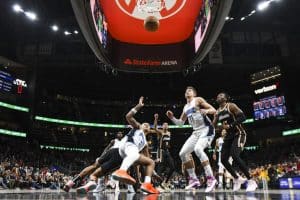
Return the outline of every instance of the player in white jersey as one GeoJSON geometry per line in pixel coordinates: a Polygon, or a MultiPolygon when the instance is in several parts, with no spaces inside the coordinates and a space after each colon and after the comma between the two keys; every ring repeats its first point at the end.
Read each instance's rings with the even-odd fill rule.
{"type": "Polygon", "coordinates": [[[205,148],[209,147],[213,139],[215,134],[214,129],[209,118],[208,119],[207,114],[214,115],[216,111],[215,108],[208,103],[201,97],[197,97],[197,93],[194,87],[187,87],[185,92],[185,96],[187,103],[184,107],[183,111],[180,118],[176,119],[171,111],[167,111],[167,116],[174,124],[179,125],[183,125],[187,118],[194,131],[191,136],[190,136],[181,149],[179,155],[189,175],[189,184],[186,189],[189,189],[200,186],[200,183],[195,173],[195,169],[190,159],[189,155],[194,151],[201,162],[204,168],[207,180],[207,187],[205,191],[209,192],[213,190],[217,182],[213,175],[213,173],[209,161],[208,157],[204,151],[205,148]]]}
{"type": "Polygon", "coordinates": [[[146,175],[144,181],[144,182],[141,186],[141,190],[148,193],[160,193],[151,183],[151,177],[153,173],[155,165],[154,166],[154,161],[143,155],[139,153],[146,147],[147,143],[145,134],[150,133],[150,123],[145,123],[141,124],[137,122],[134,116],[144,105],[143,100],[145,98],[141,97],[138,104],[127,113],[126,118],[127,122],[134,128],[122,139],[119,149],[119,153],[123,159],[120,169],[116,170],[113,174],[113,178],[120,181],[124,182],[128,184],[135,184],[136,180],[127,173],[128,169],[132,166],[135,161],[139,160],[142,164],[147,165],[146,175]]]}

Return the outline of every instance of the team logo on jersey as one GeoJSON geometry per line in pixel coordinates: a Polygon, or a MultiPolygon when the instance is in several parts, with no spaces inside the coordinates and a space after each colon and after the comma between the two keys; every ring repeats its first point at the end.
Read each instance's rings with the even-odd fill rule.
{"type": "Polygon", "coordinates": [[[159,12],[149,13],[139,10],[137,4],[138,0],[115,0],[116,3],[120,9],[121,10],[128,15],[137,19],[139,19],[143,20],[150,15],[152,15],[158,18],[159,19],[165,19],[170,17],[178,13],[183,8],[186,3],[187,0],[164,0],[162,9],[159,12]]]}

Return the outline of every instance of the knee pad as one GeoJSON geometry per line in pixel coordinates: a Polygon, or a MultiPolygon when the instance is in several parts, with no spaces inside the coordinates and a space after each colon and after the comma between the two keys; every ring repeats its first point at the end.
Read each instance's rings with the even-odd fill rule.
{"type": "Polygon", "coordinates": [[[201,147],[196,147],[194,150],[197,156],[200,160],[202,162],[210,160],[208,158],[208,157],[204,151],[205,150],[201,147]]]}

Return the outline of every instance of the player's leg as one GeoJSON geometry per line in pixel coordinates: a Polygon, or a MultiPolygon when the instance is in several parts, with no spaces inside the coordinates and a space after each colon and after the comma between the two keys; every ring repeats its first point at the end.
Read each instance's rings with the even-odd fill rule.
{"type": "Polygon", "coordinates": [[[98,168],[91,174],[89,178],[90,178],[89,182],[83,186],[77,189],[77,192],[83,194],[96,188],[97,184],[97,179],[102,176],[103,176],[108,173],[119,167],[122,161],[122,158],[120,157],[118,149],[111,149],[113,150],[109,150],[105,155],[102,160],[99,161],[99,168],[98,168]]]}
{"type": "Polygon", "coordinates": [[[175,170],[175,166],[174,161],[172,157],[172,156],[169,151],[165,151],[165,163],[166,163],[168,167],[168,171],[166,172],[166,176],[165,183],[168,183],[173,174],[175,170]]]}
{"type": "MultiPolygon", "coordinates": [[[[256,183],[254,180],[251,180],[251,175],[250,177],[249,169],[245,163],[240,157],[240,154],[245,143],[246,137],[246,135],[244,134],[240,134],[234,138],[231,149],[231,155],[233,159],[233,161],[237,164],[240,169],[244,174],[248,180],[247,192],[248,191],[253,191],[257,188],[257,184],[256,183]]],[[[243,180],[244,182],[246,181],[244,180],[243,180]]]]}
{"type": "Polygon", "coordinates": [[[113,174],[113,178],[116,180],[127,183],[132,185],[136,183],[136,180],[130,176],[127,172],[127,171],[133,164],[135,162],[139,159],[140,156],[138,148],[136,145],[130,142],[126,142],[124,148],[125,157],[122,162],[120,169],[115,171],[113,174]]]}
{"type": "Polygon", "coordinates": [[[229,136],[228,137],[224,139],[224,143],[222,147],[222,151],[221,158],[222,163],[226,169],[233,177],[233,191],[238,191],[243,183],[245,182],[245,179],[244,179],[238,175],[236,171],[233,167],[232,164],[229,163],[229,157],[232,155],[233,151],[237,151],[232,149],[234,149],[236,145],[234,142],[235,137],[234,135],[236,134],[229,134],[229,136]]]}
{"type": "Polygon", "coordinates": [[[144,183],[141,186],[141,190],[148,193],[153,194],[159,193],[159,192],[156,188],[155,189],[151,183],[151,177],[152,177],[155,166],[155,164],[153,160],[148,157],[144,156],[145,155],[140,155],[140,156],[137,162],[139,164],[146,167],[144,183]]]}
{"type": "Polygon", "coordinates": [[[99,165],[99,159],[101,158],[97,158],[97,160],[91,165],[85,168],[76,176],[71,180],[69,180],[63,188],[64,191],[68,192],[72,187],[80,182],[81,182],[82,179],[88,175],[89,175],[96,170],[99,165]]]}
{"type": "Polygon", "coordinates": [[[189,183],[186,189],[191,189],[191,188],[200,186],[200,183],[197,177],[195,172],[195,168],[193,164],[193,162],[190,158],[190,154],[194,151],[194,148],[198,140],[198,137],[194,134],[192,134],[187,140],[181,149],[179,155],[183,164],[184,168],[187,172],[189,176],[189,183]]]}
{"type": "Polygon", "coordinates": [[[210,164],[209,159],[207,155],[204,151],[206,148],[210,146],[212,139],[213,141],[213,136],[208,136],[204,137],[200,137],[197,142],[194,150],[196,154],[199,159],[200,160],[205,172],[207,181],[207,187],[205,191],[207,192],[211,192],[214,189],[217,182],[213,174],[213,172],[210,164]]]}

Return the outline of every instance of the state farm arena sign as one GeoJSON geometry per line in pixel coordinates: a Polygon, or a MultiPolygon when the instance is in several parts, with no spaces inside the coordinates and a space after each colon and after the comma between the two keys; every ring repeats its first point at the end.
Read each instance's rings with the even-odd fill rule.
{"type": "Polygon", "coordinates": [[[141,66],[176,66],[178,64],[177,60],[166,60],[162,61],[156,60],[148,60],[136,59],[132,59],[129,58],[125,59],[123,63],[126,65],[141,66]]]}
{"type": "Polygon", "coordinates": [[[177,72],[183,70],[184,67],[188,66],[189,57],[186,56],[191,54],[185,53],[190,51],[187,50],[188,43],[184,43],[165,45],[136,45],[124,43],[118,41],[114,43],[114,47],[111,54],[111,59],[113,62],[113,66],[115,66],[120,70],[126,71],[154,72],[177,72]]]}

